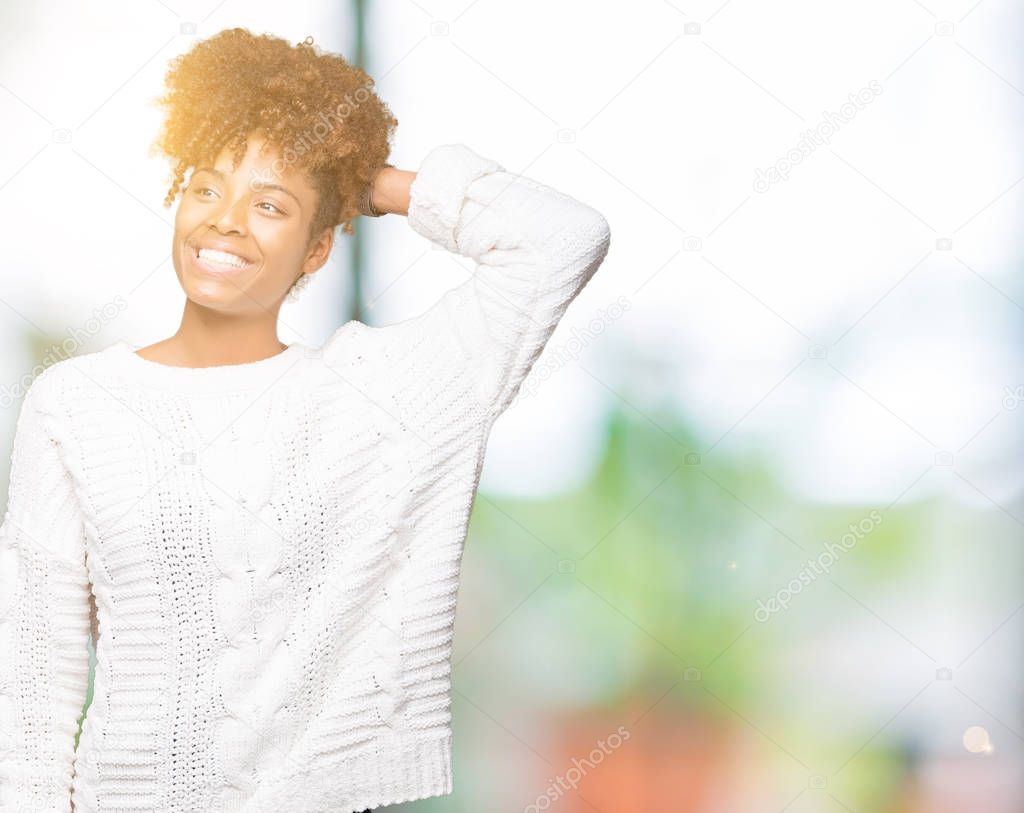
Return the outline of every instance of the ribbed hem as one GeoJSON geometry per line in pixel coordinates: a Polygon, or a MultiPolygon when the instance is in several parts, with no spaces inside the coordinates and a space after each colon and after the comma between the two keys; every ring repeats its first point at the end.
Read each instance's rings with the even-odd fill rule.
{"type": "Polygon", "coordinates": [[[358,811],[450,794],[453,788],[451,753],[452,736],[450,731],[441,737],[414,739],[407,733],[382,737],[375,742],[376,747],[365,752],[312,766],[301,775],[295,776],[266,794],[218,807],[223,813],[250,813],[254,811],[272,809],[316,812],[325,811],[358,811]]]}
{"type": "Polygon", "coordinates": [[[258,361],[231,365],[217,365],[206,367],[183,367],[168,365],[143,358],[136,353],[137,347],[121,339],[102,352],[120,371],[134,380],[151,386],[181,392],[206,393],[265,388],[273,384],[306,356],[314,356],[319,352],[301,343],[294,343],[278,354],[258,361]]]}

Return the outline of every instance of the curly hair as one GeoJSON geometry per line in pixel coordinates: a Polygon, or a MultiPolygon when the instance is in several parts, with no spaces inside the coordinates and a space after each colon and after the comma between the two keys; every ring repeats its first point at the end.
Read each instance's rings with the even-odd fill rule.
{"type": "Polygon", "coordinates": [[[174,58],[165,77],[166,92],[155,101],[167,110],[163,126],[149,153],[165,154],[174,163],[172,183],[162,205],[170,206],[181,188],[186,171],[225,148],[232,152],[234,170],[246,153],[248,134],[257,130],[266,137],[264,149],[276,148],[284,164],[302,170],[318,193],[318,204],[310,226],[309,241],[326,228],[342,224],[344,234],[353,234],[352,220],[358,215],[357,196],[387,160],[398,121],[374,91],[374,79],[339,55],[320,51],[311,37],[293,46],[279,37],[232,27],[197,43],[187,52],[174,58]]]}

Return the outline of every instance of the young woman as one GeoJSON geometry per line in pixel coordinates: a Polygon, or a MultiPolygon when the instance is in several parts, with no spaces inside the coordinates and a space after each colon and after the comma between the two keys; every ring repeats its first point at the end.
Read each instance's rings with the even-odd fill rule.
{"type": "Polygon", "coordinates": [[[461,554],[490,428],[510,402],[568,306],[603,261],[611,241],[607,221],[594,209],[456,143],[434,147],[414,172],[386,165],[394,119],[365,74],[335,54],[234,28],[199,43],[170,67],[159,148],[176,162],[167,205],[181,192],[173,238],[173,264],[186,298],[179,328],[172,336],[141,349],[122,342],[53,364],[34,380],[23,401],[16,428],[8,506],[0,532],[0,810],[151,811],[358,811],[452,792],[450,658],[461,554]],[[277,340],[278,309],[294,285],[325,265],[339,223],[347,235],[359,215],[404,215],[413,230],[442,249],[474,260],[475,273],[415,318],[379,328],[350,320],[321,347],[277,340]],[[75,737],[86,694],[90,631],[97,647],[94,694],[76,751],[75,737]]]}

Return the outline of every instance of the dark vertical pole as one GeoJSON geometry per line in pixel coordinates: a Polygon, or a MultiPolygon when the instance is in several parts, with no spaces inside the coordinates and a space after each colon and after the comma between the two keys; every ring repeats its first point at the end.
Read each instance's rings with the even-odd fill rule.
{"type": "MultiPolygon", "coordinates": [[[[350,240],[350,261],[352,280],[352,296],[348,319],[363,321],[362,305],[363,281],[365,271],[364,253],[365,245],[365,236],[364,232],[365,218],[357,217],[354,223],[355,231],[350,240]]],[[[366,13],[365,0],[352,0],[354,39],[354,53],[352,61],[363,70],[367,70],[365,63],[365,19],[366,13]]]]}

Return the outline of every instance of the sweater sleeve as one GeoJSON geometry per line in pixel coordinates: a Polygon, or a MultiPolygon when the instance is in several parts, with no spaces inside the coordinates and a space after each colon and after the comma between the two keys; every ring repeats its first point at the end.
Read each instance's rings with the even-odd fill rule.
{"type": "Polygon", "coordinates": [[[90,592],[86,566],[83,523],[70,478],[62,461],[63,450],[50,367],[34,380],[23,400],[17,421],[12,454],[7,508],[0,529],[0,811],[41,810],[70,810],[75,738],[86,697],[88,673],[87,641],[90,633],[90,592]]]}
{"type": "Polygon", "coordinates": [[[610,227],[600,212],[542,183],[510,172],[461,143],[437,146],[426,155],[410,187],[409,226],[441,249],[472,259],[475,267],[468,280],[449,290],[419,316],[381,328],[384,366],[406,390],[393,396],[405,420],[428,420],[443,408],[446,420],[460,417],[459,408],[486,422],[494,419],[510,405],[520,386],[566,310],[603,261],[610,245],[610,227]]]}

